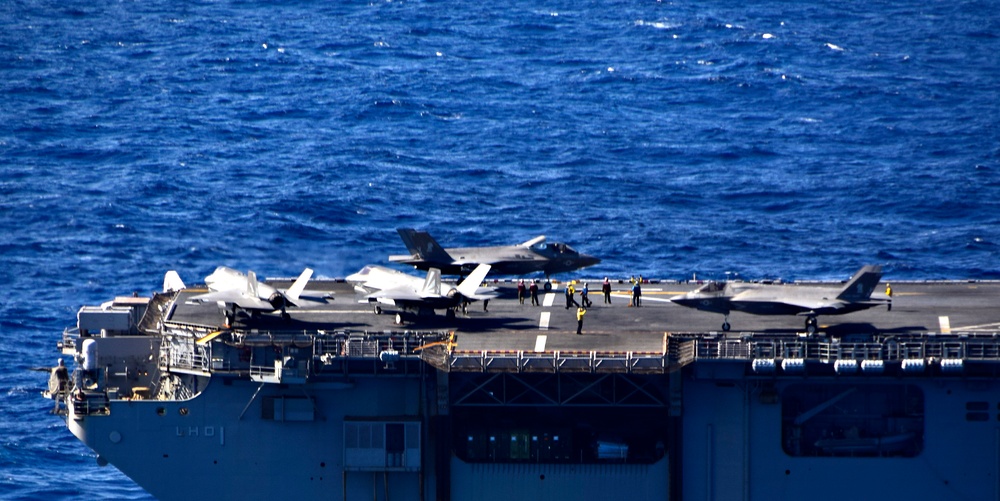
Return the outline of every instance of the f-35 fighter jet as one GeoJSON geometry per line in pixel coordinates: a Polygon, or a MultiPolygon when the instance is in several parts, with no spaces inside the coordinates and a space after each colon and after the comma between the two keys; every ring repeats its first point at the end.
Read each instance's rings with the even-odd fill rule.
{"type": "MultiPolygon", "coordinates": [[[[287,290],[279,290],[266,283],[259,281],[255,272],[249,270],[246,274],[224,266],[220,266],[204,279],[209,291],[190,298],[190,301],[204,303],[216,302],[225,313],[227,325],[232,325],[236,318],[237,310],[244,310],[254,316],[264,313],[279,311],[283,319],[287,320],[291,317],[285,310],[289,307],[307,308],[324,305],[331,297],[327,295],[320,297],[305,295],[305,288],[313,273],[312,269],[306,268],[287,290]]],[[[175,270],[171,270],[165,275],[164,290],[179,290],[186,287],[175,270]]]]}
{"type": "Polygon", "coordinates": [[[872,299],[871,295],[882,276],[881,267],[876,264],[863,267],[842,287],[747,283],[739,282],[710,282],[694,291],[670,298],[672,302],[687,307],[723,314],[725,318],[722,328],[725,332],[731,328],[728,319],[730,312],[737,311],[758,315],[791,315],[806,316],[805,327],[810,334],[817,332],[817,315],[841,315],[882,305],[891,305],[891,299],[872,299]]]}
{"type": "Polygon", "coordinates": [[[436,268],[446,275],[464,275],[470,273],[478,264],[490,264],[493,275],[522,275],[541,272],[548,276],[558,273],[571,271],[599,263],[601,259],[578,252],[564,243],[546,243],[543,235],[517,245],[463,248],[443,248],[426,232],[411,229],[401,228],[397,230],[412,255],[388,256],[391,262],[407,264],[423,270],[436,268]]]}
{"type": "MultiPolygon", "coordinates": [[[[364,295],[364,301],[374,304],[375,314],[382,314],[382,304],[406,311],[415,311],[423,315],[433,315],[434,310],[444,309],[449,318],[454,317],[456,309],[460,308],[464,311],[467,304],[474,301],[487,301],[498,296],[491,289],[480,287],[490,269],[489,265],[481,264],[462,282],[454,286],[442,283],[440,271],[434,268],[429,269],[425,278],[415,277],[399,271],[376,265],[367,265],[358,272],[345,278],[354,285],[356,291],[364,295]]],[[[403,320],[402,311],[396,313],[396,323],[401,324],[403,320]]]]}

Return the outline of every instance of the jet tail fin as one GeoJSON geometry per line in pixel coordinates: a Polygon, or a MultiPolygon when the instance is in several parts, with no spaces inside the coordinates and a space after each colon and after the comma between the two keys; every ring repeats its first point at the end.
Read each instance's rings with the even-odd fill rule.
{"type": "Polygon", "coordinates": [[[467,278],[460,284],[456,288],[459,293],[466,297],[470,297],[474,296],[481,283],[482,283],[492,267],[488,264],[479,264],[467,278]]]}
{"type": "Polygon", "coordinates": [[[866,265],[861,268],[847,283],[836,298],[847,301],[865,301],[869,300],[882,275],[881,266],[877,265],[866,265]]]}
{"type": "Polygon", "coordinates": [[[397,231],[410,252],[415,256],[426,261],[448,263],[455,261],[436,241],[429,233],[406,228],[399,228],[397,231]]]}
{"type": "Polygon", "coordinates": [[[182,290],[182,289],[187,288],[176,270],[169,270],[165,275],[163,285],[163,292],[170,292],[182,290]]]}
{"type": "Polygon", "coordinates": [[[441,296],[441,270],[436,268],[429,268],[421,292],[421,296],[428,297],[441,296]]]}
{"type": "Polygon", "coordinates": [[[313,270],[306,267],[300,275],[285,293],[285,297],[293,301],[298,301],[301,294],[304,290],[312,275],[313,270]]]}
{"type": "Polygon", "coordinates": [[[246,295],[252,298],[258,298],[258,282],[257,278],[256,273],[252,271],[248,271],[247,276],[247,284],[246,295]]]}

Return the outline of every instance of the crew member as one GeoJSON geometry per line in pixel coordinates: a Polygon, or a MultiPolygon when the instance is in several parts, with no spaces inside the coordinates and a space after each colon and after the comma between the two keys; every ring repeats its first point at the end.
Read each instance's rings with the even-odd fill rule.
{"type": "Polygon", "coordinates": [[[583,307],[591,307],[592,303],[589,299],[589,284],[585,282],[581,292],[581,303],[583,307]]]}
{"type": "Polygon", "coordinates": [[[517,293],[519,302],[522,306],[524,304],[526,288],[525,284],[523,279],[519,279],[517,287],[517,293]]]}
{"type": "Polygon", "coordinates": [[[538,289],[537,280],[533,279],[529,287],[529,291],[531,299],[532,306],[539,306],[538,293],[538,289]]]}
{"type": "Polygon", "coordinates": [[[581,335],[582,334],[583,318],[586,313],[586,309],[580,306],[577,311],[578,328],[576,334],[581,335]]]}
{"type": "Polygon", "coordinates": [[[609,281],[608,277],[605,277],[602,286],[602,291],[604,295],[604,300],[605,304],[611,304],[611,285],[609,281]]]}
{"type": "Polygon", "coordinates": [[[572,306],[580,306],[576,301],[574,296],[575,294],[575,288],[572,281],[568,283],[568,284],[565,290],[566,304],[565,309],[568,309],[572,306]]]}
{"type": "Polygon", "coordinates": [[[52,368],[48,384],[48,388],[50,396],[54,401],[54,406],[51,413],[56,414],[59,410],[59,404],[68,389],[69,377],[69,373],[64,363],[63,359],[59,358],[57,362],[57,366],[52,368]]]}
{"type": "Polygon", "coordinates": [[[885,293],[888,298],[889,298],[888,304],[887,311],[891,311],[892,304],[891,300],[892,296],[892,289],[890,284],[886,282],[886,289],[885,293]]]}

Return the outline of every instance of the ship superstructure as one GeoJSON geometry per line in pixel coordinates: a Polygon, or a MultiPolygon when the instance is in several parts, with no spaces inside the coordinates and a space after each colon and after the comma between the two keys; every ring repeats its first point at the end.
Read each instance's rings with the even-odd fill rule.
{"type": "MultiPolygon", "coordinates": [[[[997,330],[1000,284],[912,284],[913,300],[898,302],[891,312],[865,312],[808,336],[781,325],[781,320],[740,321],[755,331],[718,333],[701,327],[717,320],[670,304],[666,299],[697,284],[646,283],[644,307],[630,309],[622,297],[588,310],[582,335],[575,335],[576,318],[556,294],[547,295],[538,308],[518,303],[512,284],[497,284],[500,296],[484,311],[471,308],[465,317],[413,317],[402,327],[353,300],[350,284],[320,282],[339,298],[323,309],[230,318],[215,305],[189,300],[204,289],[165,292],[149,298],[127,297],[80,310],[77,326],[64,332],[62,350],[80,361],[65,399],[68,428],[98,454],[98,464],[113,464],[158,499],[441,499],[468,500],[565,498],[580,499],[838,499],[844,496],[982,499],[1000,496],[1000,341],[997,330]]],[[[615,284],[624,295],[629,284],[615,284]]]]}

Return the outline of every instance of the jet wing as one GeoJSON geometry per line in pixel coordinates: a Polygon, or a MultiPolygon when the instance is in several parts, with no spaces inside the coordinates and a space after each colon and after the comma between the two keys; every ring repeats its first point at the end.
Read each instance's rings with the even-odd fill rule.
{"type": "Polygon", "coordinates": [[[479,286],[485,279],[491,268],[491,265],[484,263],[477,265],[475,270],[461,283],[457,285],[457,291],[464,296],[468,298],[473,298],[480,288],[479,286]]]}
{"type": "Polygon", "coordinates": [[[409,288],[403,287],[394,288],[384,289],[366,296],[366,297],[381,300],[386,299],[396,301],[404,302],[408,301],[413,302],[418,302],[428,298],[409,288]]]}
{"type": "Polygon", "coordinates": [[[759,314],[768,311],[802,315],[835,314],[846,309],[846,303],[838,300],[815,300],[808,298],[789,297],[785,298],[774,297],[770,298],[758,298],[750,297],[741,299],[737,296],[730,300],[733,309],[759,314]]]}
{"type": "Polygon", "coordinates": [[[406,287],[398,287],[382,290],[365,296],[368,301],[373,301],[390,306],[409,308],[444,308],[450,306],[450,299],[444,296],[438,295],[427,295],[406,287]]]}
{"type": "Polygon", "coordinates": [[[259,298],[248,296],[236,291],[228,290],[223,291],[214,291],[192,297],[190,301],[207,302],[223,302],[227,304],[234,304],[239,307],[245,309],[251,309],[271,311],[275,309],[272,304],[259,298]]]}
{"type": "Polygon", "coordinates": [[[499,295],[496,288],[488,287],[479,287],[471,296],[467,296],[468,299],[479,301],[487,300],[492,299],[499,297],[499,295]]]}

